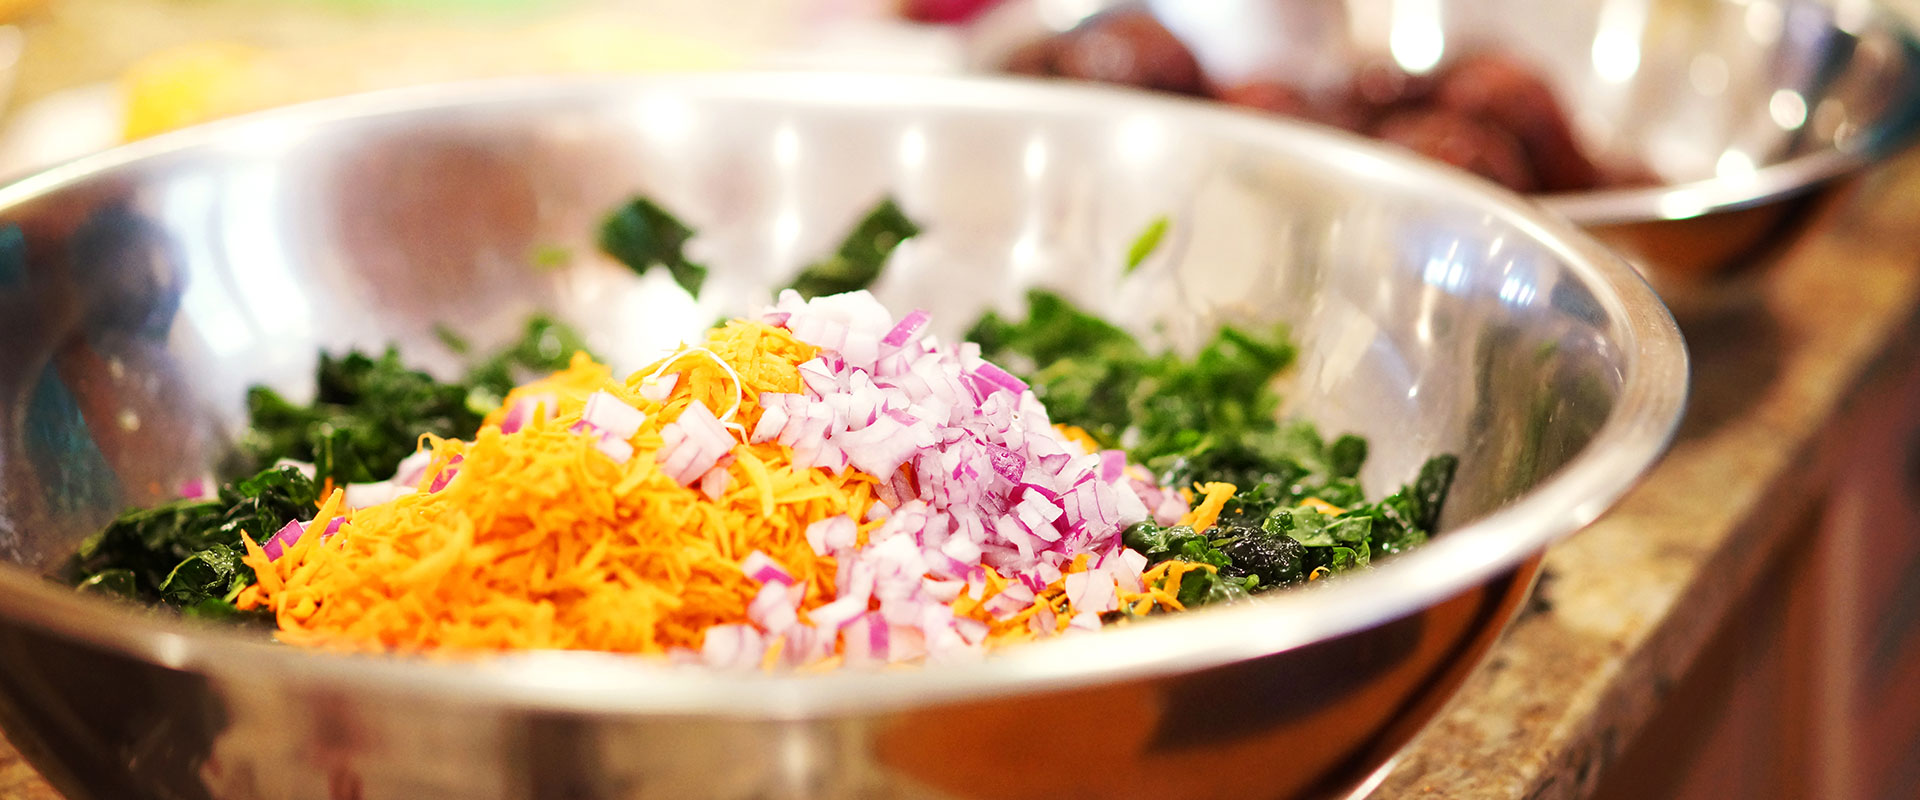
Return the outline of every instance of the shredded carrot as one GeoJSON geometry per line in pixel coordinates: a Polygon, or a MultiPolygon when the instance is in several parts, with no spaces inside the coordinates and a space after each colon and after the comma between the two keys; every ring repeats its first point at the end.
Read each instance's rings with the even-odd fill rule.
{"type": "MultiPolygon", "coordinates": [[[[852,469],[839,473],[794,467],[790,450],[776,443],[734,445],[726,487],[716,500],[675,482],[657,467],[662,428],[697,399],[718,415],[739,404],[732,421],[752,430],[761,393],[802,391],[798,366],[817,352],[783,330],[755,322],[734,322],[712,332],[701,346],[712,357],[680,354],[617,381],[606,367],[578,354],[567,370],[514,390],[508,401],[550,394],[555,404],[513,435],[500,433],[497,413],[473,440],[423,439],[433,458],[418,492],[349,513],[335,537],[306,536],[275,561],[249,539],[244,558],[260,578],[237,598],[242,608],[272,607],[284,642],[335,649],[423,651],[435,650],[582,649],[651,653],[701,646],[707,627],[742,622],[760,583],[741,572],[740,561],[757,549],[776,560],[807,587],[802,613],[833,599],[836,564],[815,554],[803,535],[809,524],[844,513],[861,521],[874,501],[873,478],[852,469]],[[626,463],[616,463],[570,429],[594,391],[609,392],[648,415],[626,463]],[[639,391],[654,371],[681,376],[664,402],[649,401],[639,391]],[[458,473],[438,492],[426,491],[447,469],[458,473]]],[[[340,510],[340,494],[332,493],[311,525],[322,526],[340,510]]]]}
{"type": "Polygon", "coordinates": [[[1203,531],[1213,526],[1220,512],[1238,489],[1232,484],[1220,482],[1210,482],[1198,487],[1204,500],[1182,517],[1178,524],[1190,526],[1196,531],[1203,531]]]}
{"type": "Polygon", "coordinates": [[[1067,439],[1081,445],[1087,453],[1098,453],[1102,448],[1098,442],[1086,431],[1082,427],[1064,424],[1055,424],[1054,428],[1067,439]]]}
{"type": "MultiPolygon", "coordinates": [[[[1065,589],[1066,576],[1086,571],[1088,556],[1083,553],[1062,569],[1062,576],[1037,593],[1035,601],[1025,608],[1004,617],[989,612],[986,602],[1005,589],[1009,583],[990,567],[986,569],[986,588],[977,599],[965,593],[953,606],[956,616],[975,619],[988,624],[987,647],[996,648],[1033,640],[1044,630],[1049,635],[1065,631],[1079,611],[1072,606],[1065,589]]],[[[1178,611],[1184,608],[1166,587],[1177,590],[1181,576],[1190,571],[1216,571],[1211,565],[1172,560],[1160,564],[1142,573],[1143,590],[1138,592],[1119,590],[1116,609],[1143,617],[1155,610],[1178,611]]]]}
{"type": "Polygon", "coordinates": [[[1309,497],[1302,500],[1299,505],[1326,515],[1337,515],[1345,513],[1345,509],[1319,498],[1309,497]]]}

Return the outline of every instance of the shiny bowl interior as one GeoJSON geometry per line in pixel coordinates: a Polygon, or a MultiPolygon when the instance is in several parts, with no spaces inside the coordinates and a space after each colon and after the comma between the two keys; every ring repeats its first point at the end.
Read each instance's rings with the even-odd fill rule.
{"type": "MultiPolygon", "coordinates": [[[[583,737],[611,750],[580,771],[584,797],[623,797],[616,777],[710,793],[688,770],[736,771],[734,752],[814,752],[733,775],[778,797],[820,787],[920,786],[876,763],[868,745],[883,723],[954,703],[999,715],[1076,692],[1131,689],[1146,697],[1210,667],[1270,665],[1325,641],[1354,641],[1497,580],[1510,599],[1525,593],[1531,557],[1602,513],[1663,450],[1684,404],[1687,359],[1670,315],[1630,267],[1573,228],[1517,197],[1347,136],[1137,93],[1008,82],[868,76],[743,74],[619,79],[532,80],[401,91],[287,109],[160,137],[71,163],[0,190],[0,674],[0,724],[67,790],[101,796],[310,796],[270,788],[326,784],[314,738],[340,720],[390,735],[361,741],[359,781],[418,797],[520,797],[485,781],[505,770],[540,770],[537,744],[583,737]],[[466,664],[304,653],[83,598],[42,578],[79,540],[129,504],[152,503],[215,461],[242,425],[244,388],[257,382],[306,393],[318,349],[398,343],[409,356],[446,368],[434,328],[446,323],[481,344],[506,340],[528,312],[546,308],[577,324],[616,365],[634,366],[721,315],[743,312],[837,238],[856,214],[889,191],[927,231],[903,247],[875,292],[894,308],[926,307],[949,336],[987,307],[1016,308],[1026,287],[1049,286],[1175,347],[1225,321],[1289,321],[1303,354],[1287,391],[1291,412],[1373,440],[1366,481],[1377,490],[1406,480],[1426,456],[1451,451],[1463,459],[1442,537],[1368,573],[1257,603],[1010,650],[985,662],[876,673],[722,675],[607,654],[536,654],[466,664]],[[696,246],[715,271],[697,301],[659,275],[639,278],[593,254],[592,233],[600,216],[634,191],[657,199],[703,232],[696,246]],[[1122,276],[1124,254],[1140,228],[1163,214],[1173,221],[1167,240],[1136,273],[1122,276]],[[449,766],[429,769],[391,739],[430,736],[449,766]],[[86,698],[128,684],[163,688],[93,711],[86,698]],[[535,252],[571,251],[566,269],[533,269],[535,252]],[[628,746],[659,748],[674,759],[622,759],[628,746]],[[182,746],[154,753],[155,726],[182,746]],[[257,782],[234,789],[241,764],[257,782]]],[[[1267,785],[1282,794],[1371,770],[1431,712],[1517,607],[1503,600],[1464,626],[1472,645],[1434,651],[1434,679],[1409,683],[1405,699],[1348,717],[1355,738],[1267,785]]],[[[1337,663],[1361,676],[1378,649],[1360,648],[1337,663]]],[[[1257,686],[1220,684],[1226,700],[1257,686]]],[[[1099,707],[1077,724],[1102,727],[1099,707]]]]}
{"type": "Polygon", "coordinates": [[[1277,77],[1310,87],[1341,83],[1362,63],[1383,59],[1417,75],[1433,72],[1462,54],[1490,48],[1509,53],[1533,65],[1556,92],[1581,143],[1596,162],[1658,176],[1658,184],[1539,196],[1541,203],[1575,221],[1645,267],[1663,294],[1697,289],[1711,278],[1764,263],[1808,217],[1806,198],[1910,144],[1920,121],[1920,42],[1906,18],[1873,0],[1295,0],[1088,2],[1083,0],[1018,0],[976,25],[970,44],[976,68],[993,69],[1017,43],[1071,26],[1100,11],[1123,6],[1145,6],[1191,49],[1202,68],[1222,84],[1277,77]]]}

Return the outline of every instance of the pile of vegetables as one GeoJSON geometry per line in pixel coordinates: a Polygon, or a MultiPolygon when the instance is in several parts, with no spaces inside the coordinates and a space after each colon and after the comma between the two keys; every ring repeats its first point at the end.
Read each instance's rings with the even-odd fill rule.
{"type": "MultiPolygon", "coordinates": [[[[260,387],[248,396],[252,423],[221,488],[122,516],[80,549],[65,576],[78,585],[203,617],[260,621],[292,645],[378,651],[591,649],[654,654],[721,668],[823,667],[972,657],[1000,646],[1240,598],[1357,569],[1421,543],[1434,531],[1456,463],[1447,455],[1429,460],[1412,484],[1370,503],[1356,480],[1368,447],[1352,435],[1325,441],[1310,425],[1278,422],[1274,381],[1295,357],[1284,330],[1223,329],[1192,357],[1149,351],[1126,332],[1046,292],[1032,292],[1023,320],[986,314],[961,342],[939,342],[921,310],[896,317],[866,292],[893,247],[918,231],[890,201],[870,212],[838,251],[809,268],[761,314],[720,324],[703,339],[629,375],[613,375],[562,324],[536,318],[521,341],[449,383],[403,366],[396,353],[321,356],[316,400],[303,406],[260,387]]],[[[636,271],[662,268],[692,293],[706,273],[683,254],[693,231],[656,205],[637,197],[607,219],[600,245],[636,271]]]]}

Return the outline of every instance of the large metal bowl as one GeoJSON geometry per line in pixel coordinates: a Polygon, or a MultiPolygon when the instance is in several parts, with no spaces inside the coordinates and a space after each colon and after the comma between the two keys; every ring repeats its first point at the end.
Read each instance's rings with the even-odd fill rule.
{"type": "Polygon", "coordinates": [[[1666,309],[1626,263],[1533,204],[1348,136],[1130,92],[964,80],[810,75],[735,75],[498,83],[364,96],[216,124],[93,156],[1,189],[0,281],[0,705],[7,736],[73,798],[647,798],[693,796],[1304,797],[1347,789],[1375,770],[1434,713],[1520,607],[1546,544],[1598,517],[1659,455],[1680,414],[1687,378],[1684,349],[1666,309]],[[41,577],[96,525],[207,467],[242,421],[242,389],[256,380],[301,392],[318,348],[388,343],[430,357],[437,322],[500,340],[533,308],[552,308],[593,331],[593,344],[625,363],[759,297],[839,236],[855,215],[889,190],[924,224],[876,290],[894,308],[927,307],[953,332],[989,303],[1014,304],[1028,285],[1049,285],[1178,345],[1221,320],[1291,320],[1303,354],[1290,391],[1294,413],[1373,438],[1370,486],[1401,482],[1435,452],[1463,458],[1443,536],[1370,572],[1263,601],[1010,650],[983,663],[819,675],[722,675],[614,655],[545,653],[466,663],[351,657],[297,650],[84,598],[41,577]],[[641,279],[586,255],[599,215],[635,190],[653,196],[704,230],[711,289],[696,303],[663,279],[641,279]],[[1126,249],[1143,224],[1164,213],[1174,221],[1163,248],[1128,279],[1120,275],[1126,249]],[[554,244],[574,247],[578,263],[557,273],[528,266],[554,244]]]}
{"type": "Polygon", "coordinates": [[[1907,19],[1876,0],[1219,0],[1016,0],[975,25],[969,38],[975,68],[993,69],[1016,44],[1078,24],[1092,14],[1120,6],[1146,7],[1186,44],[1212,79],[1227,85],[1254,79],[1286,79],[1309,87],[1344,81],[1360,64],[1386,60],[1418,75],[1440,69],[1461,54],[1490,49],[1515,55],[1537,68],[1566,108],[1575,133],[1595,161],[1657,176],[1658,184],[1539,196],[1539,200],[1636,261],[1677,311],[1705,312],[1739,298],[1755,272],[1795,240],[1825,196],[1870,165],[1911,144],[1920,128],[1920,41],[1907,19]]]}

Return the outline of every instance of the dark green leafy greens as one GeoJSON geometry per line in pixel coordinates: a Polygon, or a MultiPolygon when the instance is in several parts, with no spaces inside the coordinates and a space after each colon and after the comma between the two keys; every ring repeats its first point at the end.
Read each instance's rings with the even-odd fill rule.
{"type": "Polygon", "coordinates": [[[698,294],[707,275],[707,268],[688,259],[683,248],[695,233],[692,229],[648,198],[636,195],[609,215],[601,224],[598,243],[602,250],[637,273],[643,273],[657,266],[666,269],[675,282],[691,294],[698,294]]]}
{"type": "MultiPolygon", "coordinates": [[[[667,270],[676,282],[691,294],[699,294],[708,269],[687,259],[683,250],[696,233],[679,219],[646,197],[636,195],[608,216],[601,226],[599,243],[602,250],[639,274],[658,266],[667,270]]],[[[885,197],[864,215],[832,255],[806,267],[788,287],[808,298],[869,288],[879,276],[892,251],[903,241],[919,234],[920,230],[891,197],[885,197]]]]}
{"type": "MultiPolygon", "coordinates": [[[[314,464],[316,480],[332,479],[336,484],[378,481],[390,476],[395,465],[415,450],[422,432],[450,438],[469,438],[477,431],[482,420],[519,380],[565,367],[573,352],[585,349],[583,340],[575,331],[549,317],[532,316],[518,341],[473,366],[462,380],[447,382],[405,365],[392,347],[377,357],[355,350],[338,357],[322,353],[316,371],[316,398],[308,404],[294,403],[271,389],[257,385],[248,391],[250,428],[240,447],[241,458],[229,472],[259,470],[284,458],[314,464]]],[[[458,353],[467,351],[466,343],[450,331],[441,329],[439,338],[458,353]]]]}
{"type": "Polygon", "coordinates": [[[468,406],[469,387],[456,383],[445,383],[403,364],[393,348],[376,357],[354,350],[340,357],[322,353],[316,373],[316,396],[311,404],[294,403],[271,389],[257,385],[248,391],[251,427],[240,448],[251,468],[261,468],[283,458],[315,464],[317,478],[341,483],[370,482],[388,478],[394,465],[413,451],[421,432],[447,437],[469,435],[478,428],[484,412],[468,406]]]}
{"type": "MultiPolygon", "coordinates": [[[[317,396],[310,404],[297,404],[266,387],[252,387],[248,397],[251,427],[227,473],[240,476],[220,488],[215,499],[178,501],[125,513],[84,544],[67,566],[65,577],[80,588],[168,606],[192,616],[223,618],[245,616],[233,607],[234,595],[256,577],[242,561],[241,531],[261,543],[289,521],[313,517],[322,480],[340,484],[386,480],[401,460],[414,452],[422,431],[453,438],[472,438],[484,417],[519,380],[564,367],[575,351],[586,349],[577,332],[543,315],[530,318],[520,338],[496,354],[479,360],[461,381],[444,382],[404,365],[391,347],[378,358],[356,350],[337,357],[322,353],[316,371],[317,396]],[[284,459],[313,463],[315,475],[311,480],[296,467],[278,465],[284,459]]],[[[439,338],[453,350],[465,355],[469,345],[451,330],[441,329],[439,338]]]]}
{"type": "Polygon", "coordinates": [[[901,242],[918,234],[920,229],[904,214],[891,197],[886,197],[865,216],[848,235],[834,254],[806,268],[790,286],[804,298],[868,289],[879,276],[889,256],[901,242]]]}
{"type": "MultiPolygon", "coordinates": [[[[472,366],[463,381],[469,392],[468,407],[489,411],[498,406],[513,388],[529,378],[565,369],[575,353],[589,351],[584,340],[572,327],[544,315],[534,315],[527,322],[519,339],[504,349],[472,366]]],[[[467,348],[463,344],[455,351],[465,355],[467,348]]]]}
{"type": "Polygon", "coordinates": [[[1280,423],[1274,381],[1296,356],[1283,328],[1255,331],[1226,327],[1191,357],[1148,353],[1130,334],[1046,291],[1030,292],[1027,319],[1014,321],[989,312],[968,334],[988,358],[1026,379],[1056,422],[1080,427],[1103,446],[1120,448],[1156,472],[1163,487],[1183,487],[1214,481],[1233,483],[1238,489],[1213,526],[1203,531],[1142,522],[1125,531],[1125,543],[1157,563],[1173,559],[1213,565],[1217,572],[1189,571],[1176,589],[1182,604],[1218,602],[1369,565],[1374,559],[1399,553],[1428,539],[1437,522],[1458,461],[1445,455],[1428,460],[1414,483],[1376,502],[1368,502],[1356,478],[1367,457],[1367,442],[1350,434],[1326,441],[1311,423],[1280,423]]]}
{"type": "Polygon", "coordinates": [[[1274,423],[1280,400],[1269,384],[1296,356],[1283,327],[1255,333],[1227,327],[1190,359],[1171,353],[1149,354],[1130,334],[1046,291],[1030,292],[1028,318],[1015,322],[988,312],[967,335],[981,345],[983,356],[1026,378],[1055,421],[1080,426],[1104,446],[1125,448],[1133,459],[1160,471],[1183,459],[1204,459],[1203,469],[1211,474],[1230,464],[1264,465],[1279,455],[1296,455],[1305,443],[1293,441],[1293,432],[1274,423]]]}
{"type": "Polygon", "coordinates": [[[274,533],[290,520],[312,516],[318,496],[317,486],[294,466],[270,468],[222,487],[214,499],[180,501],[126,513],[83,544],[67,567],[67,579],[84,590],[105,592],[150,604],[163,604],[195,617],[225,618],[246,616],[233,607],[234,596],[254,579],[254,573],[240,561],[243,551],[242,531],[259,543],[274,533]]]}

